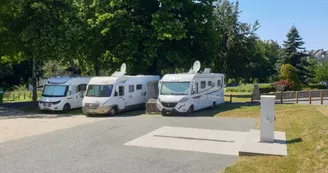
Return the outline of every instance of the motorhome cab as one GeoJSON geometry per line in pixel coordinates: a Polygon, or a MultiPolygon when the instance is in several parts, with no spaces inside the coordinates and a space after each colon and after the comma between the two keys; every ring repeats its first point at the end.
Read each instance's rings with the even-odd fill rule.
{"type": "Polygon", "coordinates": [[[205,69],[205,71],[201,73],[197,73],[200,68],[200,62],[196,61],[192,69],[188,73],[178,74],[167,74],[163,76],[159,83],[159,96],[157,100],[157,106],[159,110],[164,115],[174,112],[181,113],[188,113],[205,108],[212,107],[214,108],[217,104],[220,104],[224,102],[224,75],[216,73],[210,73],[210,69],[205,69]]]}
{"type": "Polygon", "coordinates": [[[74,78],[66,77],[54,77],[56,78],[52,78],[48,79],[48,82],[44,85],[41,98],[39,102],[39,108],[42,110],[67,111],[74,108],[80,108],[82,105],[82,101],[86,87],[91,77],[78,77],[74,78]]]}
{"type": "Polygon", "coordinates": [[[87,91],[83,100],[83,112],[88,115],[100,114],[104,114],[115,115],[119,111],[129,110],[135,108],[140,107],[144,107],[147,100],[147,82],[159,81],[160,77],[159,76],[143,75],[131,76],[125,75],[126,66],[123,64],[120,72],[115,72],[112,76],[108,77],[93,77],[90,81],[87,87],[87,91]]]}

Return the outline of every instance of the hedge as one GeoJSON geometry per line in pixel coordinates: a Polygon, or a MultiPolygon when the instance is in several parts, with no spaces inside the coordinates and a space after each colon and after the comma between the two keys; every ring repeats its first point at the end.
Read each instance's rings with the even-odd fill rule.
{"type": "MultiPolygon", "coordinates": [[[[244,85],[240,85],[236,87],[226,87],[225,90],[227,92],[253,92],[254,86],[254,84],[242,84],[244,85]]],[[[259,86],[260,92],[263,93],[275,92],[276,91],[272,84],[258,84],[259,86]]]]}
{"type": "Polygon", "coordinates": [[[308,88],[309,87],[311,89],[325,89],[325,88],[324,84],[319,84],[321,83],[317,84],[309,84],[308,88]]]}

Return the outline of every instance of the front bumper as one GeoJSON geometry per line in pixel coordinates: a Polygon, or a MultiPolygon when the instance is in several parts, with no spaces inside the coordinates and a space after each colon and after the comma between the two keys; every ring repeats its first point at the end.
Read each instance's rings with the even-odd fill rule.
{"type": "MultiPolygon", "coordinates": [[[[163,113],[184,113],[188,112],[189,107],[185,102],[181,102],[180,104],[180,102],[176,103],[177,104],[173,107],[167,107],[163,106],[163,104],[162,103],[158,101],[157,103],[158,109],[159,110],[163,113]]],[[[175,104],[174,102],[173,104],[175,104]]]]}
{"type": "Polygon", "coordinates": [[[111,109],[112,109],[112,106],[99,106],[96,108],[90,108],[83,106],[82,109],[85,114],[109,114],[111,109]]]}
{"type": "Polygon", "coordinates": [[[42,102],[43,103],[39,102],[38,105],[40,110],[47,110],[58,111],[62,111],[63,107],[62,109],[62,106],[59,105],[61,104],[57,104],[42,102]]]}

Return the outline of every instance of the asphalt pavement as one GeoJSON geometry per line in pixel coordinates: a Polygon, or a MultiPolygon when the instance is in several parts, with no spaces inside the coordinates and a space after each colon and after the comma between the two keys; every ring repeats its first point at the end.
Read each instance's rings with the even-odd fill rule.
{"type": "Polygon", "coordinates": [[[60,130],[49,133],[28,137],[22,139],[0,143],[0,173],[71,173],[75,172],[82,173],[101,173],[105,172],[118,173],[216,173],[233,164],[238,160],[238,156],[212,154],[199,152],[129,146],[123,144],[164,126],[183,127],[238,131],[248,131],[256,126],[256,119],[244,119],[208,117],[172,117],[150,116],[126,116],[124,117],[113,117],[100,121],[60,130]]]}

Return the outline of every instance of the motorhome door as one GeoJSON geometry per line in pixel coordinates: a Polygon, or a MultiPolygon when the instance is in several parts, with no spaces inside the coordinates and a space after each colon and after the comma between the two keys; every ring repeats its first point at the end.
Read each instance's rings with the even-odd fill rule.
{"type": "Polygon", "coordinates": [[[117,104],[120,110],[121,109],[125,109],[126,103],[126,97],[125,99],[126,95],[125,87],[124,85],[120,85],[119,84],[118,89],[117,93],[119,95],[115,97],[117,97],[117,104]]]}
{"type": "Polygon", "coordinates": [[[194,82],[192,87],[192,91],[191,96],[193,99],[193,101],[194,109],[198,110],[196,109],[198,109],[202,106],[200,106],[201,103],[200,102],[199,87],[199,82],[194,82]]]}
{"type": "Polygon", "coordinates": [[[135,105],[137,101],[136,98],[135,89],[135,85],[131,84],[127,84],[126,95],[126,106],[130,106],[135,105]]]}

